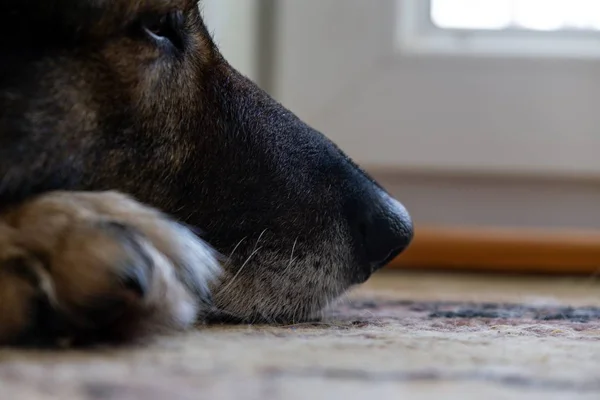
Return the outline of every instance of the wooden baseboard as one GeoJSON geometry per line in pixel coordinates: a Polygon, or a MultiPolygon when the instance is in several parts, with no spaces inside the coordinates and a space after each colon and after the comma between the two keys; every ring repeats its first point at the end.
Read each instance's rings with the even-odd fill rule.
{"type": "Polygon", "coordinates": [[[491,272],[520,273],[568,274],[600,274],[600,231],[554,230],[556,231],[518,229],[456,228],[416,227],[414,242],[403,254],[391,263],[390,268],[429,270],[445,270],[491,272]]]}

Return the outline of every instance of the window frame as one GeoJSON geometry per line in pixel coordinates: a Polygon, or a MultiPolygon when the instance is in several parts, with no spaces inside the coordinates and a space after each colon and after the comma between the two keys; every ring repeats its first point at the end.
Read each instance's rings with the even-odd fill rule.
{"type": "Polygon", "coordinates": [[[504,57],[532,57],[590,59],[600,59],[600,31],[580,30],[540,31],[517,28],[510,28],[498,30],[444,28],[436,26],[431,19],[431,0],[396,0],[396,47],[398,51],[406,55],[426,55],[504,57]]]}

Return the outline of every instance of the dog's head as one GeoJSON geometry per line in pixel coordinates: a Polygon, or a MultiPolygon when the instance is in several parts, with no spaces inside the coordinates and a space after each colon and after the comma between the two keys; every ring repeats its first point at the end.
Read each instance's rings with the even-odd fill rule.
{"type": "Polygon", "coordinates": [[[203,238],[226,257],[224,279],[214,290],[215,305],[227,315],[244,320],[285,321],[308,319],[349,287],[362,282],[407,246],[413,234],[407,211],[325,137],[308,126],[228,65],[212,41],[195,0],[6,0],[0,7],[5,20],[1,29],[0,104],[0,200],[4,203],[50,189],[121,190],[164,210],[188,224],[201,229],[203,238]]]}

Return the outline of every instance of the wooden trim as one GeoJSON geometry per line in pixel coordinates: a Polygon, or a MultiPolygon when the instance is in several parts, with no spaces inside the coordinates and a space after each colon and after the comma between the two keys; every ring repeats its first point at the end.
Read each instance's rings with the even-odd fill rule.
{"type": "Polygon", "coordinates": [[[476,182],[491,182],[489,181],[516,183],[530,182],[553,183],[582,184],[590,184],[597,185],[600,181],[600,173],[581,171],[574,172],[561,170],[549,171],[507,170],[484,170],[480,169],[476,170],[467,168],[463,169],[459,168],[440,168],[430,167],[408,168],[400,166],[391,166],[372,164],[363,164],[362,167],[372,175],[378,179],[399,180],[403,181],[410,180],[433,180],[437,181],[442,180],[454,180],[476,182]]]}
{"type": "Polygon", "coordinates": [[[586,274],[600,274],[600,231],[562,230],[549,231],[545,230],[513,229],[417,227],[413,243],[404,253],[390,264],[390,268],[433,270],[449,270],[519,273],[586,274]]]}

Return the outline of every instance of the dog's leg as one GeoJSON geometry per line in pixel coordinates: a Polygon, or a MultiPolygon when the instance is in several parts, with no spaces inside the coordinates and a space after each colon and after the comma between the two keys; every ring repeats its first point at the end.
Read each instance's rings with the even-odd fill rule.
{"type": "Polygon", "coordinates": [[[217,276],[219,269],[211,249],[185,227],[171,220],[157,211],[116,192],[53,192],[28,202],[1,216],[0,225],[0,343],[52,344],[59,340],[92,341],[133,339],[165,329],[180,329],[190,325],[206,311],[210,302],[209,283],[217,276]]]}

